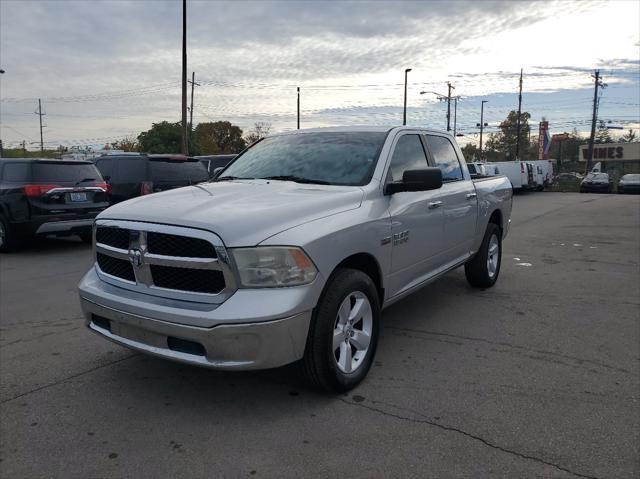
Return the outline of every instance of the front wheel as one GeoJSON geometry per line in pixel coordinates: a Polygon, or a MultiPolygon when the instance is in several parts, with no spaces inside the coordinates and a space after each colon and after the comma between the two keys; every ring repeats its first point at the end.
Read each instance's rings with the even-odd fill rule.
{"type": "Polygon", "coordinates": [[[493,223],[489,223],[479,250],[473,258],[465,264],[465,274],[467,279],[471,286],[481,288],[486,288],[494,285],[499,275],[501,263],[501,243],[502,233],[499,227],[493,223]]]}
{"type": "Polygon", "coordinates": [[[380,308],[377,290],[371,278],[361,271],[350,269],[339,269],[331,278],[314,312],[308,335],[302,366],[305,374],[313,385],[325,390],[337,392],[345,392],[355,387],[364,379],[372,363],[376,350],[380,318],[380,308]]]}

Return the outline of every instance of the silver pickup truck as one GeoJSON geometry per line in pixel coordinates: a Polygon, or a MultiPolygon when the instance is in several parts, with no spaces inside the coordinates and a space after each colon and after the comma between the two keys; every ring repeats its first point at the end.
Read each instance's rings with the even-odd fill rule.
{"type": "Polygon", "coordinates": [[[271,136],[250,146],[210,182],[129,200],[107,209],[97,217],[94,228],[95,264],[79,283],[80,299],[89,329],[121,345],[160,357],[206,367],[230,370],[264,369],[297,362],[313,384],[326,390],[347,391],[364,379],[372,363],[378,340],[382,309],[460,265],[472,287],[491,287],[499,277],[502,242],[509,229],[513,190],[507,178],[499,176],[472,181],[458,145],[448,133],[412,127],[304,129],[271,136]]]}

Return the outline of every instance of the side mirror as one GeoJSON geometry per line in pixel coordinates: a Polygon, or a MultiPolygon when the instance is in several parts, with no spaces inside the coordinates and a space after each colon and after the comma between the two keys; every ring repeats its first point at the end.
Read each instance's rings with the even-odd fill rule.
{"type": "Polygon", "coordinates": [[[428,168],[413,170],[408,170],[403,173],[403,178],[401,182],[394,182],[386,184],[385,193],[389,195],[400,192],[411,192],[432,190],[441,188],[443,183],[442,178],[442,173],[439,168],[429,167],[428,168]]]}
{"type": "Polygon", "coordinates": [[[219,174],[224,168],[225,167],[218,167],[213,170],[213,174],[212,178],[216,178],[219,174]]]}

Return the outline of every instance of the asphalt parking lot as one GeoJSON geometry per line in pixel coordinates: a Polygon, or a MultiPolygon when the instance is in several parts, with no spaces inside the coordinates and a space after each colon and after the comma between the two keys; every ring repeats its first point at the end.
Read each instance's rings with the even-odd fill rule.
{"type": "Polygon", "coordinates": [[[362,385],[343,397],[320,394],[303,386],[290,368],[256,373],[225,373],[184,366],[137,354],[96,337],[84,328],[75,285],[92,263],[90,248],[74,239],[47,239],[15,254],[0,256],[0,476],[9,478],[168,477],[639,477],[640,471],[640,196],[541,193],[515,197],[511,234],[505,242],[501,276],[493,290],[471,290],[460,269],[384,311],[382,334],[374,367],[362,385]]]}

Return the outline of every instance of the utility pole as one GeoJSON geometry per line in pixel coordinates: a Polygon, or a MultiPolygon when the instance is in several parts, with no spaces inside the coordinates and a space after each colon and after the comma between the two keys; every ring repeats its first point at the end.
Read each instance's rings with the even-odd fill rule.
{"type": "Polygon", "coordinates": [[[588,154],[585,173],[587,173],[591,170],[591,166],[593,158],[595,135],[596,126],[597,120],[598,98],[598,87],[605,88],[607,85],[601,80],[599,70],[595,70],[595,75],[591,75],[594,79],[594,94],[593,105],[592,122],[587,154],[588,154]]]}
{"type": "Polygon", "coordinates": [[[456,88],[452,86],[450,82],[447,82],[448,89],[447,102],[447,131],[451,131],[450,124],[450,116],[451,90],[456,88]]]}
{"type": "Polygon", "coordinates": [[[405,72],[404,93],[404,98],[403,119],[403,126],[406,125],[406,118],[407,98],[407,87],[408,73],[413,70],[410,68],[406,69],[405,68],[405,72]]]}
{"type": "Polygon", "coordinates": [[[297,87],[297,128],[299,131],[300,127],[300,87],[297,87]]]}
{"type": "Polygon", "coordinates": [[[186,47],[187,31],[187,13],[186,0],[183,0],[183,17],[182,54],[182,129],[182,152],[184,155],[188,155],[188,135],[187,112],[187,51],[186,47]]]}
{"type": "Polygon", "coordinates": [[[482,149],[483,133],[483,129],[486,125],[483,120],[483,114],[484,104],[489,101],[483,100],[481,103],[481,122],[476,125],[480,127],[480,136],[479,151],[480,159],[482,162],[483,154],[482,149]]]}
{"type": "Polygon", "coordinates": [[[515,160],[517,161],[519,158],[520,136],[521,130],[521,115],[522,97],[523,75],[523,69],[521,69],[520,77],[519,82],[519,101],[518,106],[517,129],[517,134],[516,145],[515,160]]]}
{"type": "Polygon", "coordinates": [[[460,97],[458,96],[457,96],[453,98],[454,100],[454,119],[453,136],[455,137],[457,133],[457,102],[460,97]]]}
{"type": "Polygon", "coordinates": [[[46,116],[45,115],[42,111],[41,104],[41,99],[38,99],[38,111],[34,112],[35,114],[39,115],[40,135],[40,140],[41,152],[45,151],[44,150],[43,143],[43,133],[42,116],[46,116]]]}
{"type": "Polygon", "coordinates": [[[189,142],[192,143],[193,121],[193,113],[194,91],[194,86],[201,86],[195,82],[195,72],[192,72],[192,80],[188,83],[191,83],[191,98],[190,109],[189,114],[190,112],[189,131],[189,142]]]}

